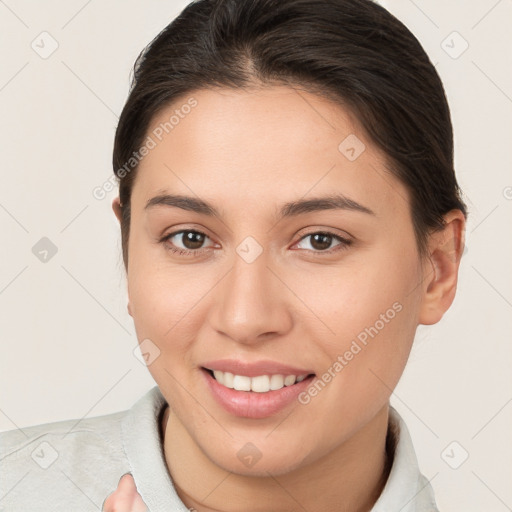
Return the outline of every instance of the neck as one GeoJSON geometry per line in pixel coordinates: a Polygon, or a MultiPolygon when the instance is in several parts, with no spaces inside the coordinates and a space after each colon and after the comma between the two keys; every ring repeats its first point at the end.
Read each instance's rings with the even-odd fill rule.
{"type": "Polygon", "coordinates": [[[392,452],[388,453],[390,446],[388,435],[389,404],[385,404],[375,417],[351,438],[324,457],[284,475],[277,477],[250,477],[228,472],[214,464],[199,448],[175,414],[167,407],[164,414],[162,424],[165,458],[175,488],[180,498],[189,509],[199,512],[233,512],[241,510],[256,512],[275,510],[286,512],[313,510],[360,512],[369,512],[382,491],[388,477],[392,462],[392,452]]]}

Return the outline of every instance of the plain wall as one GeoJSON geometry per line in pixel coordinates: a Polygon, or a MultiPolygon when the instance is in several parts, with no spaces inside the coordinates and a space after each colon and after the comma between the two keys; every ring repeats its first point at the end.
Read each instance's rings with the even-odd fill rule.
{"type": "MultiPolygon", "coordinates": [[[[98,201],[91,192],[112,176],[111,157],[115,126],[128,92],[131,67],[140,50],[187,5],[186,1],[85,0],[36,2],[13,0],[0,3],[0,143],[1,151],[0,226],[0,329],[2,346],[0,368],[0,431],[71,418],[93,417],[129,408],[146,390],[155,385],[145,366],[132,354],[137,345],[133,322],[126,309],[127,299],[118,225],[110,206],[117,191],[98,201]],[[38,244],[47,244],[48,262],[36,257],[38,244]],[[59,46],[47,59],[40,52],[51,50],[52,38],[59,46]]],[[[391,399],[409,427],[423,473],[431,480],[440,510],[501,512],[512,508],[512,403],[511,366],[512,291],[511,287],[512,145],[512,30],[512,1],[382,0],[382,4],[407,25],[423,45],[443,80],[454,123],[456,171],[469,208],[466,252],[462,260],[458,293],[453,306],[438,325],[419,328],[410,361],[391,399]],[[454,440],[454,458],[467,451],[470,457],[457,469],[451,468],[441,454],[454,440]]]]}

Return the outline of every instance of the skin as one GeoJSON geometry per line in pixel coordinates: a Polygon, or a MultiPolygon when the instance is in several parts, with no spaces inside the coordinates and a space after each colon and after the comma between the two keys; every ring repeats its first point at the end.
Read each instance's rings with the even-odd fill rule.
{"type": "Polygon", "coordinates": [[[131,474],[127,473],[121,477],[116,490],[107,497],[103,504],[102,510],[105,512],[147,512],[147,508],[137,491],[134,480],[131,474]]]}
{"type": "MultiPolygon", "coordinates": [[[[161,352],[148,368],[169,405],[163,420],[165,460],[181,501],[200,512],[221,511],[369,511],[380,494],[388,475],[385,446],[390,396],[404,370],[418,325],[437,323],[453,301],[463,241],[464,215],[457,209],[446,214],[446,228],[429,237],[429,257],[419,256],[411,218],[409,195],[404,185],[385,169],[385,156],[372,143],[354,118],[340,106],[310,93],[284,86],[268,86],[252,90],[198,90],[156,115],[148,134],[193,95],[199,104],[140,162],[132,194],[127,276],[130,313],[140,342],[149,338],[161,352]],[[313,370],[317,377],[325,373],[363,330],[372,326],[397,302],[402,310],[306,405],[295,402],[268,418],[255,420],[233,416],[218,405],[205,385],[199,368],[205,361],[219,358],[270,359],[313,370]],[[354,210],[322,210],[280,220],[274,215],[284,202],[327,195],[336,191],[374,211],[374,215],[354,210]],[[146,201],[162,192],[194,196],[210,202],[222,213],[220,219],[174,207],[160,206],[145,210],[146,201]],[[179,234],[163,244],[159,239],[178,230],[197,230],[207,235],[195,256],[176,255],[165,247],[194,248],[179,234]],[[349,134],[355,134],[367,147],[357,159],[351,162],[337,148],[349,134]],[[264,251],[250,264],[235,252],[238,245],[251,235],[264,251]],[[248,441],[256,446],[262,457],[252,468],[244,465],[236,454],[248,441]],[[352,241],[341,248],[335,236],[327,241],[325,250],[308,235],[327,231],[352,241]]],[[[112,201],[115,214],[120,219],[119,198],[112,201]]]]}

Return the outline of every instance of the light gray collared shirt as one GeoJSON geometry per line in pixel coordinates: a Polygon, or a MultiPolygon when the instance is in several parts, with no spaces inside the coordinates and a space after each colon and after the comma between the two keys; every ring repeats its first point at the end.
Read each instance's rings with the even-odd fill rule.
{"type": "MultiPolygon", "coordinates": [[[[0,433],[0,512],[70,512],[100,511],[107,496],[115,490],[122,475],[129,472],[133,475],[138,491],[151,512],[190,512],[175,491],[165,461],[160,430],[160,419],[167,402],[156,385],[144,395],[129,410],[80,420],[67,420],[24,428],[0,433]]],[[[390,406],[390,430],[394,436],[395,451],[392,467],[385,487],[371,512],[438,512],[430,483],[419,471],[417,460],[408,429],[396,410],[390,406]]]]}

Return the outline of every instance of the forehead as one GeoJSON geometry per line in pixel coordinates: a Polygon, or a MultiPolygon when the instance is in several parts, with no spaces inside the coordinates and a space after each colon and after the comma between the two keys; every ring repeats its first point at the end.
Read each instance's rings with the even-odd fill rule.
{"type": "Polygon", "coordinates": [[[217,89],[213,90],[196,90],[180,98],[159,112],[152,121],[147,132],[152,148],[139,164],[132,197],[133,202],[142,203],[163,190],[184,194],[211,198],[227,208],[231,204],[259,206],[264,201],[272,202],[295,199],[309,194],[342,193],[354,199],[373,203],[372,209],[377,211],[385,205],[392,206],[399,200],[406,200],[407,194],[401,183],[385,169],[385,157],[371,142],[353,115],[338,104],[302,90],[284,86],[273,86],[250,90],[217,89]]]}

